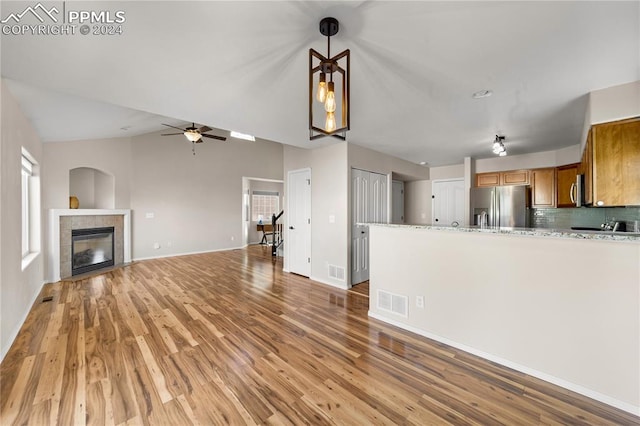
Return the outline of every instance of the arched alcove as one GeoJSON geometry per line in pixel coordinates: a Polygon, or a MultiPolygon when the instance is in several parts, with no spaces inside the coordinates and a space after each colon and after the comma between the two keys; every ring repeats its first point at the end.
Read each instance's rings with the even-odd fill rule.
{"type": "Polygon", "coordinates": [[[115,185],[114,176],[97,169],[86,167],[80,167],[69,170],[69,195],[77,197],[79,201],[79,208],[86,209],[113,209],[115,206],[115,185]]]}

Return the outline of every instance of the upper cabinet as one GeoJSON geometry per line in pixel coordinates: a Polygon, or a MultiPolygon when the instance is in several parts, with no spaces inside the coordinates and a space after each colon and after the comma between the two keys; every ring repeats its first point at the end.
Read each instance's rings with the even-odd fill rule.
{"type": "Polygon", "coordinates": [[[588,203],[590,192],[592,196],[592,202],[594,206],[617,206],[640,205],[640,118],[634,118],[615,122],[596,125],[592,127],[586,149],[586,164],[582,164],[587,179],[587,173],[592,172],[591,182],[587,181],[585,187],[586,191],[590,190],[586,196],[588,203]]]}
{"type": "Polygon", "coordinates": [[[479,173],[476,174],[476,187],[506,186],[507,185],[527,185],[530,183],[529,176],[529,170],[514,170],[512,171],[479,173]]]}
{"type": "Polygon", "coordinates": [[[556,207],[556,168],[542,168],[540,169],[534,169],[530,171],[531,189],[531,206],[535,208],[551,208],[556,207]]]}
{"type": "Polygon", "coordinates": [[[576,163],[563,166],[557,167],[556,172],[556,203],[557,207],[576,207],[576,184],[578,171],[580,164],[576,163]]]}

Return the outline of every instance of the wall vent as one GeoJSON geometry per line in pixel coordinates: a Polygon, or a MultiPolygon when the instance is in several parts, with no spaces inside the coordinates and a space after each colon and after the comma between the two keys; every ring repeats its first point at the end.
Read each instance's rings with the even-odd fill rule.
{"type": "Polygon", "coordinates": [[[408,317],[408,297],[396,294],[387,291],[381,290],[377,290],[377,308],[381,310],[390,312],[404,317],[408,317]]]}
{"type": "Polygon", "coordinates": [[[341,281],[345,281],[345,268],[339,266],[333,265],[328,265],[328,274],[329,278],[330,278],[341,281]]]}

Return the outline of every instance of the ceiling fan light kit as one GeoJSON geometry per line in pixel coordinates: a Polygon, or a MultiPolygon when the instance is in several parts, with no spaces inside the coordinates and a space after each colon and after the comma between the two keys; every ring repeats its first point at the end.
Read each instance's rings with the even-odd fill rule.
{"type": "MultiPolygon", "coordinates": [[[[162,123],[165,126],[182,131],[179,133],[161,134],[161,136],[170,136],[183,134],[195,147],[195,143],[201,143],[203,142],[202,138],[204,137],[218,140],[222,141],[226,141],[227,138],[220,136],[207,134],[205,133],[213,129],[207,126],[203,126],[199,128],[195,127],[195,123],[192,123],[192,126],[184,128],[185,129],[168,124],[162,123]]],[[[192,147],[193,154],[195,155],[195,149],[196,148],[192,147]]]]}
{"type": "Polygon", "coordinates": [[[506,156],[507,152],[503,142],[505,140],[505,136],[500,136],[496,135],[492,148],[493,149],[493,153],[500,156],[506,156]]]}
{"type": "Polygon", "coordinates": [[[310,140],[316,139],[327,136],[332,136],[346,141],[346,133],[350,128],[350,108],[349,104],[350,76],[350,50],[348,49],[331,58],[330,49],[330,38],[339,32],[339,22],[334,18],[328,17],[321,20],[319,28],[321,34],[327,37],[327,57],[313,49],[309,49],[309,122],[310,140]],[[324,112],[316,115],[315,120],[325,119],[323,125],[314,122],[314,108],[319,110],[322,105],[324,112]],[[340,127],[338,127],[336,116],[340,117],[340,127]],[[339,89],[336,93],[336,85],[339,89]]]}

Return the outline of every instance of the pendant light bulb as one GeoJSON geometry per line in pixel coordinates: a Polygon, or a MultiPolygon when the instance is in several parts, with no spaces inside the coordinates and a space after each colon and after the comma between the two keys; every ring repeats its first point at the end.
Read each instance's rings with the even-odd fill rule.
{"type": "Polygon", "coordinates": [[[325,126],[325,130],[328,132],[332,132],[336,130],[336,125],[335,116],[334,112],[327,112],[325,126]]]}
{"type": "Polygon", "coordinates": [[[318,102],[324,103],[326,99],[327,91],[326,77],[325,73],[320,73],[319,77],[319,81],[317,89],[316,98],[318,102]]]}
{"type": "Polygon", "coordinates": [[[328,84],[328,90],[326,96],[325,105],[325,109],[328,113],[332,113],[335,112],[336,108],[335,94],[334,89],[334,83],[335,82],[331,81],[328,84]]]}

